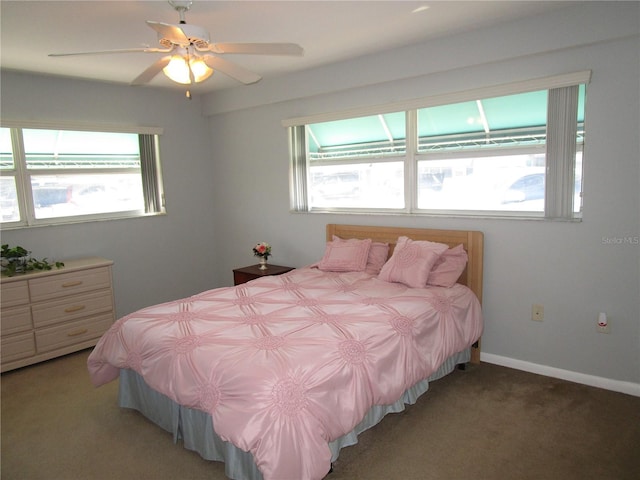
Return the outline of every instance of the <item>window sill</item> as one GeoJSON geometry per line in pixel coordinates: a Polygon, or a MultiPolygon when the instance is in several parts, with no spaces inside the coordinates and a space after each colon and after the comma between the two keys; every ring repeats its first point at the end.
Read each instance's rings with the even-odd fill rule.
{"type": "Polygon", "coordinates": [[[506,215],[499,214],[459,212],[454,212],[450,211],[444,212],[413,212],[393,211],[349,210],[327,209],[315,209],[308,211],[300,211],[290,210],[290,214],[313,214],[348,215],[377,216],[416,217],[435,218],[485,220],[507,220],[530,221],[542,221],[558,223],[582,223],[582,215],[569,218],[549,218],[542,215],[514,215],[510,214],[506,215]]]}

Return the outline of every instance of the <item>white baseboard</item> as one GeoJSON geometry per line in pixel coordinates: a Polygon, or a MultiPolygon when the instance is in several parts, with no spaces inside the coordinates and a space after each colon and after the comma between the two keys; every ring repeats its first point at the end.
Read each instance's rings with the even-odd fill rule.
{"type": "Polygon", "coordinates": [[[552,367],[528,362],[507,357],[481,352],[481,362],[485,362],[550,377],[557,378],[582,384],[627,394],[640,397],[640,384],[616,380],[584,374],[552,367]]]}

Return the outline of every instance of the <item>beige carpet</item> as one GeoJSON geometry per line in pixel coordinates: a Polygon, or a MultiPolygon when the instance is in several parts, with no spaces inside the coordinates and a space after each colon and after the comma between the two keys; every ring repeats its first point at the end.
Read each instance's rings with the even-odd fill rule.
{"type": "MultiPolygon", "coordinates": [[[[429,480],[576,479],[619,480],[640,478],[640,398],[562,381],[483,363],[434,382],[425,396],[403,413],[388,416],[375,428],[361,435],[357,445],[344,449],[327,480],[429,480]]],[[[173,443],[170,435],[149,422],[136,412],[117,407],[117,382],[95,389],[90,385],[85,366],[88,350],[72,355],[4,374],[1,379],[1,479],[6,480],[153,480],[225,479],[224,470],[220,463],[209,462],[173,443]]]]}

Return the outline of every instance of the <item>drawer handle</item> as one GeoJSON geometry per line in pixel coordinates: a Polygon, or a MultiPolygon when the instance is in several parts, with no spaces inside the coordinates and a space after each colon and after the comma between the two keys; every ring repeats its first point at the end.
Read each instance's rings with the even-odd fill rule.
{"type": "Polygon", "coordinates": [[[76,306],[69,307],[64,310],[66,313],[70,313],[82,310],[86,308],[85,305],[74,305],[76,306]]]}
{"type": "Polygon", "coordinates": [[[77,336],[84,334],[88,332],[88,328],[84,328],[76,331],[70,332],[66,335],[70,337],[77,336]]]}
{"type": "Polygon", "coordinates": [[[65,288],[81,285],[84,282],[77,280],[79,281],[73,281],[67,282],[62,284],[62,287],[65,288]]]}

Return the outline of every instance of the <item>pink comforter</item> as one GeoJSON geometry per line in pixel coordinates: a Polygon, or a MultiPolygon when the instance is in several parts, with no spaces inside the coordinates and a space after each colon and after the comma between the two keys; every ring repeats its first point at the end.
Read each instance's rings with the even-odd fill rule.
{"type": "Polygon", "coordinates": [[[145,308],[118,320],[98,343],[87,362],[92,381],[97,387],[118,378],[119,369],[132,369],[142,376],[148,385],[182,405],[210,413],[218,436],[253,454],[256,464],[266,480],[303,480],[324,478],[330,467],[329,442],[352,430],[372,406],[394,403],[406,389],[433,373],[447,357],[470,346],[482,333],[482,314],[478,300],[467,287],[410,289],[400,284],[384,282],[366,273],[326,273],[313,268],[301,268],[280,276],[265,277],[239,286],[207,291],[189,298],[145,308]]]}

